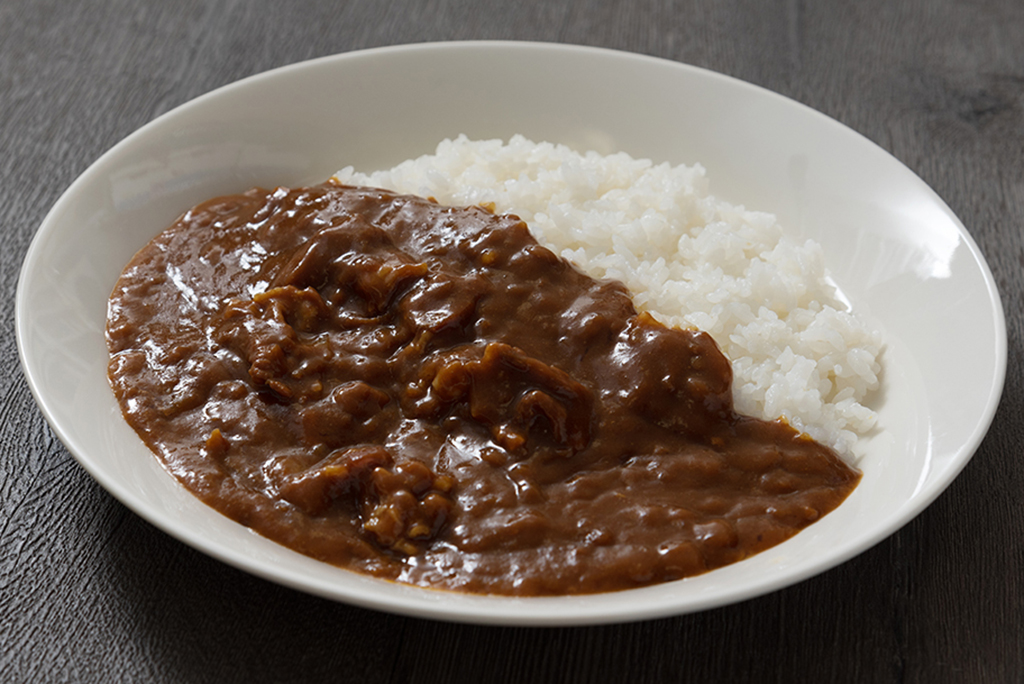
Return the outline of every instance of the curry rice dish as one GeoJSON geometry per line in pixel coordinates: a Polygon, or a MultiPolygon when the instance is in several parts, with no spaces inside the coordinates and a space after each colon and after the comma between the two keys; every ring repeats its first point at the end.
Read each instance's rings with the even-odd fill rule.
{"type": "Polygon", "coordinates": [[[114,289],[107,319],[111,382],[127,420],[181,483],[218,511],[295,550],[359,572],[430,587],[494,594],[555,595],[625,589],[706,572],[777,544],[834,509],[854,488],[860,476],[834,451],[782,422],[743,417],[734,410],[731,365],[708,334],[666,326],[637,308],[620,282],[593,279],[537,243],[522,220],[478,207],[452,208],[422,198],[332,182],[309,188],[262,190],[208,201],[193,209],[136,255],[114,289]]]}

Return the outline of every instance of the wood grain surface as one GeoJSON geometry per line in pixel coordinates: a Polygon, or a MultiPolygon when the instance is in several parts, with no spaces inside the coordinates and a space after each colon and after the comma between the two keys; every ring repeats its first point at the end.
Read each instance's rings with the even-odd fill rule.
{"type": "Polygon", "coordinates": [[[679,682],[1024,682],[1024,378],[1022,374],[1024,270],[1024,4],[1016,0],[718,0],[690,1],[524,0],[490,3],[467,0],[254,2],[213,0],[180,2],[0,0],[0,283],[3,287],[0,383],[0,681],[5,682],[679,682]],[[209,558],[155,530],[105,493],[70,456],[46,425],[19,370],[14,337],[13,300],[21,261],[40,220],[73,179],[117,141],[169,109],[216,87],[267,69],[327,54],[391,44],[460,39],[517,39],[594,45],[649,54],[701,66],[759,84],[828,114],[880,144],[929,183],[965,223],[993,268],[1009,327],[1009,369],[1003,400],[990,432],[966,470],[932,506],[891,538],[830,572],[777,593],[726,608],[651,622],[588,628],[537,629],[466,626],[406,618],[334,604],[259,580],[209,558]]]}

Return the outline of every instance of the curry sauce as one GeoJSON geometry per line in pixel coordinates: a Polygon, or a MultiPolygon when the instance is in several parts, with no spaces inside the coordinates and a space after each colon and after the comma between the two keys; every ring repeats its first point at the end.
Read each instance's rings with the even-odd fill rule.
{"type": "Polygon", "coordinates": [[[784,541],[841,504],[860,477],[832,451],[786,425],[738,415],[733,409],[730,364],[707,333],[666,327],[636,309],[622,284],[590,278],[534,241],[523,221],[478,207],[451,208],[417,197],[329,183],[308,188],[264,190],[210,200],[192,209],[137,254],[116,285],[108,310],[109,377],[125,418],[180,482],[213,508],[270,539],[331,564],[402,582],[468,592],[522,595],[557,595],[618,590],[682,578],[735,562],[784,541]]]}

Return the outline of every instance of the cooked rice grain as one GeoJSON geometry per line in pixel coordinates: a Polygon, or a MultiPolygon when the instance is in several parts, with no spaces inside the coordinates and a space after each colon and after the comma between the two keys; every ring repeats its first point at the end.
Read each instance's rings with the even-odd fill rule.
{"type": "Polygon", "coordinates": [[[518,135],[505,144],[500,140],[472,141],[463,136],[439,143],[435,154],[404,162],[392,169],[364,175],[347,166],[335,175],[342,183],[376,186],[438,199],[442,203],[456,205],[493,203],[497,211],[517,214],[527,223],[538,240],[594,277],[619,279],[631,289],[637,308],[648,311],[667,324],[704,330],[712,335],[733,364],[735,401],[738,411],[768,419],[785,417],[792,425],[850,457],[857,437],[873,429],[877,416],[862,403],[879,384],[882,336],[854,315],[837,296],[825,267],[820,245],[788,236],[772,214],[745,210],[712,197],[704,168],[652,163],[622,155],[580,154],[564,146],[532,142],[518,135]]]}

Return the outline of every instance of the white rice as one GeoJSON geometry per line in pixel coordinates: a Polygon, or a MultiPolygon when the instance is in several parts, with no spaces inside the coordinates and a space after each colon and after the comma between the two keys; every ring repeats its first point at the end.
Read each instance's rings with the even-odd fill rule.
{"type": "Polygon", "coordinates": [[[471,141],[464,136],[439,143],[436,154],[405,162],[392,169],[364,175],[347,166],[335,175],[341,183],[379,187],[430,197],[454,206],[493,202],[498,213],[513,212],[527,222],[536,239],[596,278],[620,279],[632,292],[636,305],[669,325],[707,330],[733,363],[735,406],[740,412],[768,419],[785,417],[793,426],[851,458],[857,437],[873,429],[877,416],[862,403],[878,385],[882,336],[848,311],[830,283],[820,246],[812,241],[799,242],[787,235],[772,215],[725,203],[710,195],[704,168],[638,161],[626,155],[579,154],[566,147],[532,142],[518,135],[505,144],[500,140],[471,141]]]}

